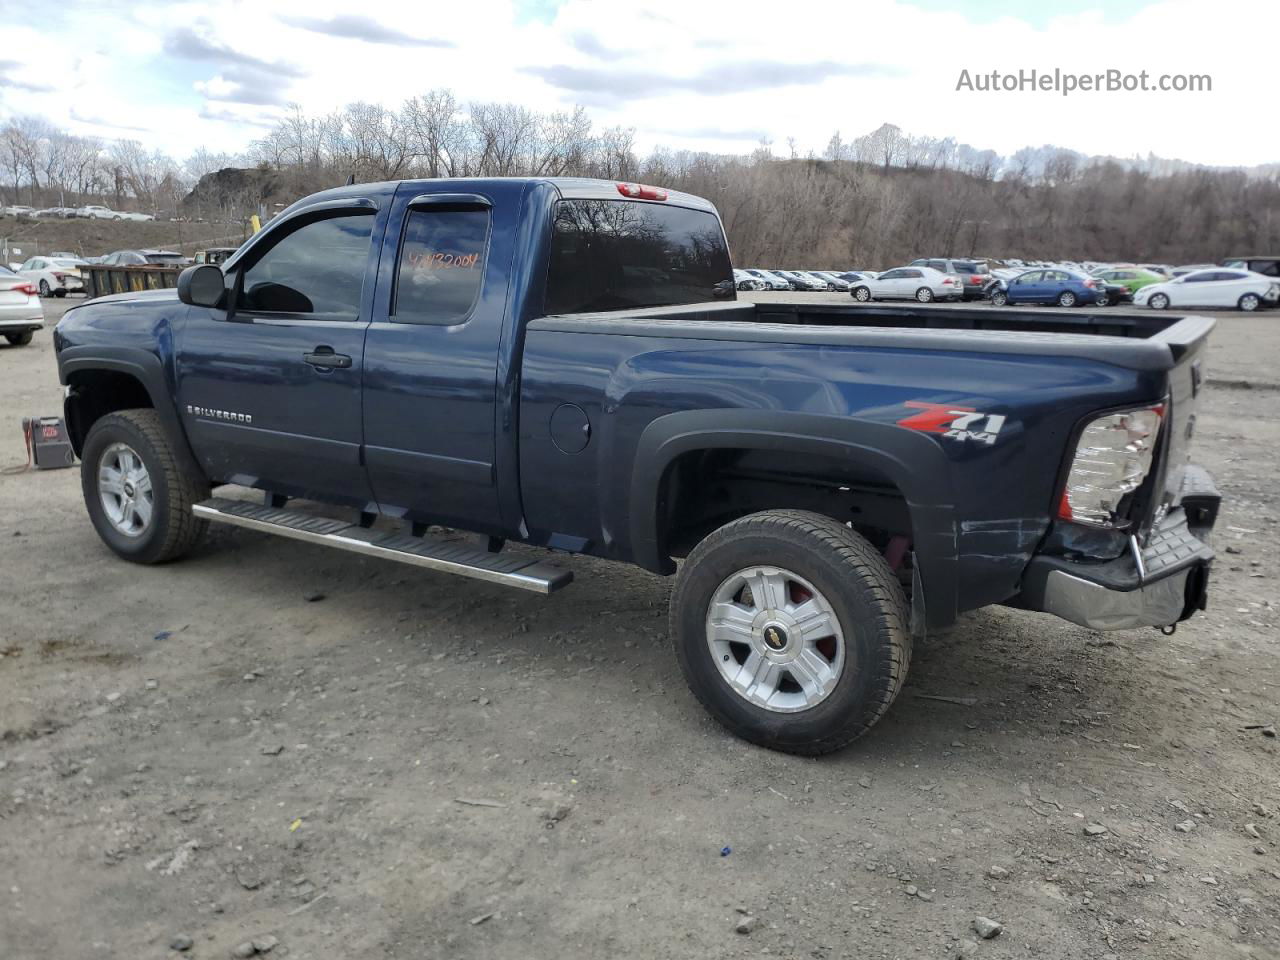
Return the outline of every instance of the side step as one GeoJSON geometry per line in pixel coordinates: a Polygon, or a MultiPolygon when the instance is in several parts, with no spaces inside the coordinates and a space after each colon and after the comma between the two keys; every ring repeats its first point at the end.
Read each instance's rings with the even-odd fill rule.
{"type": "Polygon", "coordinates": [[[193,512],[200,518],[362,554],[406,563],[439,571],[487,581],[547,595],[569,584],[573,578],[572,572],[533,559],[507,554],[496,554],[462,545],[363,528],[359,525],[296,511],[218,497],[194,505],[193,512]]]}

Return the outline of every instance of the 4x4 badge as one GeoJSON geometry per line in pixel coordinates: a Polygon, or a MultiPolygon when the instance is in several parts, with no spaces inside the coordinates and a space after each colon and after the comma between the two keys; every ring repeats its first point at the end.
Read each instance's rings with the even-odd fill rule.
{"type": "Polygon", "coordinates": [[[909,429],[936,434],[961,442],[972,441],[993,445],[1005,422],[1005,416],[977,411],[972,408],[924,402],[908,401],[903,405],[921,411],[898,421],[898,425],[909,429]]]}

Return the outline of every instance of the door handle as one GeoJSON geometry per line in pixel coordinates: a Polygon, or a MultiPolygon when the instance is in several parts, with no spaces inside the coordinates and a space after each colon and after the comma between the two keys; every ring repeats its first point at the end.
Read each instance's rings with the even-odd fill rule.
{"type": "Polygon", "coordinates": [[[315,368],[322,369],[350,368],[352,364],[352,358],[348,355],[339,354],[335,353],[332,347],[325,345],[317,346],[314,351],[303,355],[304,361],[315,368]]]}

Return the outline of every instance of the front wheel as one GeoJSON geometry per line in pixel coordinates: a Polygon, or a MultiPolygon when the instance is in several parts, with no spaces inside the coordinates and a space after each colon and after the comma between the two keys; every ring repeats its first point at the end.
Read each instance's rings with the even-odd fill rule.
{"type": "Polygon", "coordinates": [[[915,298],[918,302],[927,303],[934,301],[934,294],[931,288],[927,287],[921,287],[916,291],[915,298]]]}
{"type": "Polygon", "coordinates": [[[1150,308],[1156,310],[1163,310],[1168,308],[1170,304],[1169,297],[1162,293],[1158,293],[1151,296],[1148,302],[1150,308]]]}
{"type": "Polygon", "coordinates": [[[871,300],[871,295],[868,288],[860,286],[854,289],[852,293],[853,298],[859,302],[865,303],[871,300]]]}
{"type": "Polygon", "coordinates": [[[681,669],[695,696],[716,719],[736,735],[760,745],[796,754],[815,755],[840,749],[867,732],[886,712],[903,686],[912,652],[906,600],[892,569],[868,541],[836,520],[806,511],[784,510],[752,514],[719,528],[700,543],[684,562],[670,601],[670,628],[681,669]]]}
{"type": "Polygon", "coordinates": [[[1008,296],[1006,292],[1001,290],[997,290],[991,294],[991,301],[993,305],[1000,306],[1005,306],[1008,302],[1008,296]]]}
{"type": "Polygon", "coordinates": [[[1074,307],[1077,302],[1076,294],[1069,290],[1067,291],[1062,291],[1057,298],[1057,302],[1059,306],[1067,308],[1074,307]]]}
{"type": "Polygon", "coordinates": [[[1256,311],[1261,304],[1260,298],[1256,294],[1248,293],[1239,298],[1238,307],[1241,311],[1250,312],[1256,311]]]}
{"type": "Polygon", "coordinates": [[[153,409],[130,409],[108,414],[96,421],[90,429],[83,448],[81,474],[83,495],[90,518],[102,540],[118,555],[135,563],[154,564],[176,559],[194,547],[208,527],[192,513],[192,506],[209,495],[209,483],[185,470],[163,431],[159,417],[153,409]]]}

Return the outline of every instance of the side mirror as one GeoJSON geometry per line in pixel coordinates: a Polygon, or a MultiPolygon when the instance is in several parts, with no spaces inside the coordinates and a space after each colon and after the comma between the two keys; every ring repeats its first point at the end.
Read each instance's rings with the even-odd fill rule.
{"type": "Polygon", "coordinates": [[[223,272],[218,266],[207,264],[198,264],[185,269],[179,274],[176,287],[179,300],[188,305],[216,308],[220,306],[225,296],[225,284],[223,272]]]}

